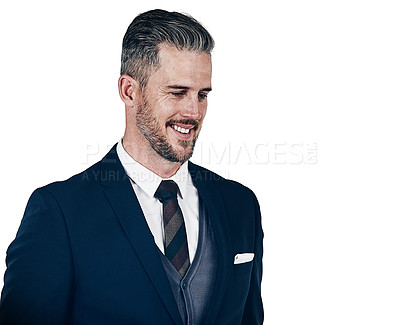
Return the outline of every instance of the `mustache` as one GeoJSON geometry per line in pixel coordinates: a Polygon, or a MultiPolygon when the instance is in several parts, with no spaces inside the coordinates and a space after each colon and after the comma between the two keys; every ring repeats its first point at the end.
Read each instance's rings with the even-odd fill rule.
{"type": "Polygon", "coordinates": [[[196,130],[197,130],[199,126],[199,122],[197,120],[191,119],[182,119],[180,120],[169,120],[166,124],[166,126],[170,126],[174,124],[180,124],[193,126],[193,129],[196,130]]]}

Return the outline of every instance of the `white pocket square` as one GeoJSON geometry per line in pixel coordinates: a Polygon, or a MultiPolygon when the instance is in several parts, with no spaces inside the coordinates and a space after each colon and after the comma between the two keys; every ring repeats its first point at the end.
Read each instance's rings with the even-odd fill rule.
{"type": "Polygon", "coordinates": [[[255,253],[238,253],[240,254],[236,254],[234,258],[234,264],[240,264],[252,261],[254,258],[255,253]]]}

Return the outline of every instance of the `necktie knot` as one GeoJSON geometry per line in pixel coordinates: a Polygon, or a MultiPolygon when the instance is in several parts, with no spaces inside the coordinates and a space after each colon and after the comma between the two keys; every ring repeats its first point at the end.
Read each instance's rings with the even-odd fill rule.
{"type": "Polygon", "coordinates": [[[162,204],[166,203],[173,198],[176,198],[179,189],[177,185],[174,181],[170,180],[165,180],[160,183],[160,184],[156,191],[155,195],[154,196],[161,201],[162,204]]]}

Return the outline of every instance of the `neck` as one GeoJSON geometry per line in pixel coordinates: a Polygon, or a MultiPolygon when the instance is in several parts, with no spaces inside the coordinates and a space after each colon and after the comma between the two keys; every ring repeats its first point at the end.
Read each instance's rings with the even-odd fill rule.
{"type": "Polygon", "coordinates": [[[154,151],[145,139],[139,142],[136,141],[125,132],[122,142],[124,148],[127,153],[137,162],[162,178],[168,178],[174,175],[178,170],[182,163],[178,162],[171,162],[163,158],[154,151]],[[139,145],[136,143],[142,143],[139,145]]]}

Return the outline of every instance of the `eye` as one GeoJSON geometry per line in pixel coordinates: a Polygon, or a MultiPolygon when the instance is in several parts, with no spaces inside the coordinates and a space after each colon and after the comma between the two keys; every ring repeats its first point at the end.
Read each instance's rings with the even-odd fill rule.
{"type": "Polygon", "coordinates": [[[198,96],[199,99],[202,100],[206,99],[208,95],[208,93],[199,93],[198,96]]]}
{"type": "Polygon", "coordinates": [[[185,94],[185,92],[171,92],[171,93],[173,96],[178,98],[184,96],[185,94]]]}

